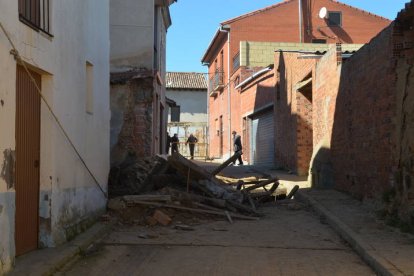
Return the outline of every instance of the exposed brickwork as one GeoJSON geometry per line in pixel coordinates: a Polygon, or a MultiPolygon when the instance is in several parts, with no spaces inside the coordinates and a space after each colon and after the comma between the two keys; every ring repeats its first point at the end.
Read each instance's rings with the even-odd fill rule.
{"type": "Polygon", "coordinates": [[[275,54],[275,67],[278,81],[277,86],[275,110],[275,141],[276,161],[278,166],[287,169],[294,171],[300,174],[307,174],[309,167],[309,163],[312,152],[312,108],[310,90],[298,91],[298,83],[309,78],[316,61],[315,59],[300,59],[300,54],[296,53],[286,53],[280,52],[275,54]]]}
{"type": "MultiPolygon", "coordinates": [[[[299,30],[302,29],[302,42],[311,42],[313,38],[318,39],[326,39],[328,43],[342,42],[347,43],[366,43],[376,34],[391,22],[388,20],[330,0],[314,0],[312,7],[307,5],[307,1],[303,0],[304,4],[304,16],[306,24],[299,28],[298,0],[291,0],[272,8],[225,23],[230,25],[230,51],[228,48],[227,33],[218,34],[204,57],[203,62],[209,63],[209,78],[213,77],[216,70],[224,72],[224,88],[214,97],[210,97],[209,102],[210,156],[217,157],[231,152],[231,141],[229,135],[232,128],[241,133],[243,125],[243,115],[250,112],[239,104],[242,100],[233,89],[236,77],[240,75],[240,82],[245,77],[239,69],[234,71],[232,59],[240,53],[240,41],[263,42],[280,42],[293,43],[301,42],[299,30]],[[333,11],[341,11],[343,16],[342,27],[327,27],[327,22],[313,15],[323,6],[333,11]],[[221,116],[224,127],[221,135],[217,135],[220,123],[221,116]],[[229,114],[228,101],[229,93],[231,93],[231,114],[229,114]],[[229,82],[229,70],[232,77],[229,82]],[[228,66],[228,60],[230,60],[230,70],[228,66]],[[232,87],[228,90],[228,83],[232,87]],[[222,147],[220,140],[224,141],[222,147]],[[229,121],[231,115],[231,127],[229,121]]],[[[292,158],[279,152],[278,155],[284,159],[277,160],[282,166],[296,170],[298,169],[296,156],[292,158]]],[[[296,134],[280,132],[276,131],[277,141],[283,140],[282,136],[289,137],[289,141],[282,144],[296,143],[296,134]]],[[[304,166],[310,155],[301,153],[300,169],[301,173],[308,170],[304,166]]],[[[267,66],[267,59],[255,59],[261,67],[267,66]]],[[[261,95],[250,96],[255,99],[255,103],[261,102],[261,95]]],[[[267,46],[260,51],[271,51],[270,56],[274,50],[267,46]]],[[[248,64],[249,57],[241,56],[240,58],[248,64]]],[[[285,118],[296,126],[296,120],[291,122],[292,118],[285,118]]],[[[296,144],[285,149],[297,149],[296,144]]],[[[303,143],[304,148],[308,148],[309,142],[303,143]]],[[[269,56],[266,52],[262,56],[269,56]]],[[[246,140],[247,136],[242,138],[246,140]]],[[[304,136],[308,136],[309,132],[304,136]]]]}
{"type": "Polygon", "coordinates": [[[133,154],[138,157],[143,158],[153,155],[153,136],[154,122],[153,114],[155,97],[154,96],[154,77],[143,78],[133,79],[123,84],[115,84],[111,85],[111,108],[112,114],[111,129],[119,129],[118,135],[112,135],[111,139],[116,141],[111,141],[112,146],[111,153],[111,163],[118,163],[124,161],[127,154],[133,154]]]}
{"type": "Polygon", "coordinates": [[[329,110],[329,114],[334,114],[333,129],[329,129],[332,124],[328,122],[327,133],[332,133],[331,144],[333,166],[335,173],[335,185],[340,189],[346,190],[359,197],[376,197],[390,186],[395,163],[392,157],[395,124],[392,119],[395,113],[395,78],[392,71],[393,63],[391,55],[392,51],[391,36],[392,28],[388,28],[373,40],[370,44],[363,48],[350,59],[343,64],[339,82],[339,90],[335,88],[336,84],[328,88],[333,92],[338,91],[335,110],[329,110]]]}

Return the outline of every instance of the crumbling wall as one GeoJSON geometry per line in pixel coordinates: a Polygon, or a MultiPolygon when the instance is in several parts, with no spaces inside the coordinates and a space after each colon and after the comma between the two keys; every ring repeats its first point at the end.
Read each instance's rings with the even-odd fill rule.
{"type": "Polygon", "coordinates": [[[124,83],[113,83],[111,86],[111,112],[112,116],[111,121],[111,166],[116,166],[125,161],[128,155],[132,155],[143,158],[151,156],[153,135],[153,104],[154,86],[152,77],[140,78],[132,79],[124,83]]]}

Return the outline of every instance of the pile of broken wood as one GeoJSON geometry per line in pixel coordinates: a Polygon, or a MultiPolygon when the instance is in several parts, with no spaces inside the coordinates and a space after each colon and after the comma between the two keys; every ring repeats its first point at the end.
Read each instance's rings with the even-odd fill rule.
{"type": "MultiPolygon", "coordinates": [[[[126,191],[124,195],[116,194],[116,198],[111,199],[108,205],[109,209],[120,211],[124,209],[138,206],[152,209],[153,213],[149,220],[151,225],[154,218],[159,224],[168,225],[172,220],[170,216],[161,210],[172,210],[194,214],[224,217],[232,223],[234,219],[257,220],[261,215],[257,208],[263,202],[275,200],[279,182],[277,178],[245,182],[241,180],[227,183],[218,176],[221,171],[239,157],[237,153],[211,172],[184,157],[177,152],[170,156],[157,156],[154,163],[147,172],[147,176],[144,180],[138,177],[140,183],[140,190],[145,192],[139,194],[135,191],[128,191],[128,189],[116,189],[126,191]]],[[[138,185],[131,185],[131,171],[129,168],[127,183],[131,188],[138,185]]],[[[284,195],[283,198],[291,198],[298,189],[296,186],[288,196],[284,195]]],[[[119,187],[123,180],[119,178],[116,183],[119,187]]],[[[126,175],[121,170],[117,170],[118,175],[126,175]]]]}

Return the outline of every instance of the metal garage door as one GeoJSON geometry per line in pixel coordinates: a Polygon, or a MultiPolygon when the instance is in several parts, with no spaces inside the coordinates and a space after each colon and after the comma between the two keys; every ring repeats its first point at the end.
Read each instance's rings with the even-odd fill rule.
{"type": "Polygon", "coordinates": [[[257,116],[252,117],[251,124],[251,134],[250,145],[251,153],[251,163],[255,165],[270,167],[274,166],[274,127],[273,112],[267,112],[257,116]]]}

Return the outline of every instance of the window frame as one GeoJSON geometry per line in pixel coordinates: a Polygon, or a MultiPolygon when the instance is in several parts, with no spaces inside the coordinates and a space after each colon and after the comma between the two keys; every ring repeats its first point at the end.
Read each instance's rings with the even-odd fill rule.
{"type": "Polygon", "coordinates": [[[342,27],[343,23],[343,20],[342,11],[328,11],[328,18],[327,20],[328,26],[333,27],[342,27]],[[331,16],[332,14],[336,14],[339,15],[339,24],[335,24],[337,23],[331,21],[331,16]]]}
{"type": "Polygon", "coordinates": [[[53,37],[50,30],[51,28],[51,0],[18,0],[18,12],[19,20],[24,24],[36,31],[44,33],[51,37],[53,37]],[[34,7],[34,11],[32,11],[33,5],[34,7]]]}

